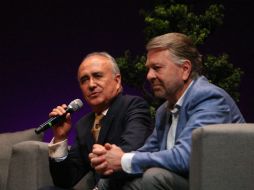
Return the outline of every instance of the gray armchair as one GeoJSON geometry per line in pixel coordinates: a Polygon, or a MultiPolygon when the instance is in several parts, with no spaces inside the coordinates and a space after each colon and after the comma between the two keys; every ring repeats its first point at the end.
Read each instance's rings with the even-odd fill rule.
{"type": "Polygon", "coordinates": [[[47,143],[42,142],[38,141],[24,141],[13,146],[12,155],[10,164],[8,177],[7,190],[17,190],[21,188],[27,190],[36,190],[41,187],[51,185],[53,185],[49,170],[48,157],[48,148],[47,143]]]}
{"type": "Polygon", "coordinates": [[[43,135],[37,135],[34,133],[34,129],[30,129],[22,131],[9,133],[4,133],[0,134],[0,190],[13,190],[20,189],[31,190],[35,190],[44,185],[49,185],[53,184],[49,173],[48,164],[47,144],[42,142],[43,135]]]}
{"type": "Polygon", "coordinates": [[[254,190],[254,124],[222,124],[220,125],[212,125],[196,129],[193,133],[192,138],[193,141],[190,168],[190,190],[254,190]]]}

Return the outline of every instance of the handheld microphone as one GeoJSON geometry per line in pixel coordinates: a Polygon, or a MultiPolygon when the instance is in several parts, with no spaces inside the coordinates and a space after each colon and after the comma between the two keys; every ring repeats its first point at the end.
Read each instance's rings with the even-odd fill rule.
{"type": "Polygon", "coordinates": [[[63,115],[50,118],[49,120],[43,123],[37,128],[35,129],[35,133],[38,134],[48,129],[49,128],[50,128],[56,124],[65,120],[65,117],[67,113],[72,113],[80,109],[83,105],[82,101],[80,99],[76,99],[71,102],[70,103],[67,108],[66,111],[67,112],[63,115]]]}

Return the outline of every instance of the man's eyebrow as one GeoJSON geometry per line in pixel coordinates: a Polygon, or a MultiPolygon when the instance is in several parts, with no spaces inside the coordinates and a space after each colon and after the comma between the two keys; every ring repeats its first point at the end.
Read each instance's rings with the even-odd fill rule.
{"type": "Polygon", "coordinates": [[[104,73],[101,71],[96,71],[92,72],[92,76],[93,75],[99,74],[102,75],[104,73]]]}
{"type": "Polygon", "coordinates": [[[151,66],[158,65],[160,63],[152,62],[146,62],[145,66],[151,66]]]}
{"type": "Polygon", "coordinates": [[[79,78],[80,81],[88,77],[87,74],[85,74],[83,75],[79,78]]]}

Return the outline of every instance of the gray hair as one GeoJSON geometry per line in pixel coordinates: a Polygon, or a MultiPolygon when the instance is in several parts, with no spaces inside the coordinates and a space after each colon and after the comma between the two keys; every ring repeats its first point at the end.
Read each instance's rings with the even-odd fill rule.
{"type": "Polygon", "coordinates": [[[202,56],[199,52],[198,50],[193,43],[193,41],[187,36],[183,34],[179,33],[168,33],[163,35],[155,37],[150,40],[146,46],[147,51],[155,49],[168,49],[172,57],[175,64],[183,64],[184,60],[188,60],[191,62],[192,66],[191,77],[194,78],[199,75],[201,74],[202,68],[202,56]]]}
{"type": "Polygon", "coordinates": [[[86,59],[92,56],[101,56],[107,58],[112,65],[113,73],[113,74],[117,75],[115,74],[120,74],[120,70],[116,61],[109,53],[105,52],[93,52],[88,54],[87,54],[85,58],[84,58],[82,62],[86,59]]]}

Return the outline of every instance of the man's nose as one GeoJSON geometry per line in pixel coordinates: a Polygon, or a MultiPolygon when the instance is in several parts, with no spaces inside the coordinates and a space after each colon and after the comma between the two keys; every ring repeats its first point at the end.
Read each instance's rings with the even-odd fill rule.
{"type": "Polygon", "coordinates": [[[94,80],[94,79],[91,78],[89,81],[89,88],[92,89],[96,86],[96,84],[94,80]]]}
{"type": "Polygon", "coordinates": [[[151,81],[153,79],[156,77],[154,71],[151,69],[149,69],[147,73],[147,80],[151,81]]]}

